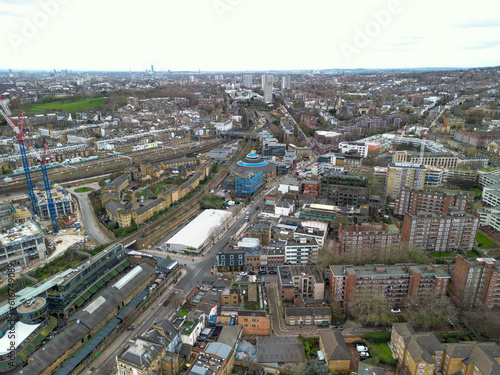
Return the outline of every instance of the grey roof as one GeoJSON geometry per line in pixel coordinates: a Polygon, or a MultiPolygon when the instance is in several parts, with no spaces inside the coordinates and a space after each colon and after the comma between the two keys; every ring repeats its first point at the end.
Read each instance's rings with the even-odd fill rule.
{"type": "Polygon", "coordinates": [[[230,346],[234,348],[238,342],[238,340],[241,335],[242,330],[243,326],[241,325],[236,325],[232,326],[223,326],[220,334],[218,340],[218,342],[223,343],[230,346]]]}
{"type": "Polygon", "coordinates": [[[331,315],[331,311],[329,307],[290,307],[285,309],[285,317],[288,316],[319,316],[317,315],[324,316],[329,316],[331,315]]]}
{"type": "Polygon", "coordinates": [[[262,337],[257,339],[257,362],[262,363],[291,362],[304,362],[304,349],[296,337],[262,337]]]}
{"type": "Polygon", "coordinates": [[[360,361],[358,368],[358,375],[384,375],[385,371],[383,368],[373,365],[361,362],[360,361]]]}
{"type": "Polygon", "coordinates": [[[112,199],[114,200],[109,200],[105,202],[105,208],[113,215],[117,214],[116,213],[125,209],[123,205],[120,201],[116,200],[112,199]]]}
{"type": "Polygon", "coordinates": [[[140,368],[149,367],[154,360],[158,358],[163,348],[163,345],[149,342],[141,339],[136,339],[134,343],[128,344],[118,356],[121,359],[128,362],[136,365],[140,368]]]}
{"type": "Polygon", "coordinates": [[[159,198],[152,201],[152,202],[148,204],[143,207],[141,207],[137,210],[137,214],[140,215],[146,212],[164,202],[166,201],[162,198],[159,198]]]}
{"type": "Polygon", "coordinates": [[[205,350],[205,353],[207,353],[218,356],[218,357],[226,359],[228,358],[232,350],[232,347],[226,344],[218,342],[213,342],[209,344],[205,350]]]}
{"type": "Polygon", "coordinates": [[[325,349],[325,356],[327,360],[352,360],[348,350],[343,338],[341,332],[337,330],[320,330],[320,338],[322,342],[325,349]]]}
{"type": "Polygon", "coordinates": [[[33,353],[32,358],[35,358],[29,365],[24,368],[25,373],[35,374],[44,369],[62,355],[62,353],[68,350],[84,337],[89,334],[94,327],[102,321],[103,317],[107,315],[126,298],[130,296],[134,289],[148,277],[155,272],[154,268],[146,263],[144,263],[136,267],[141,267],[142,271],[120,289],[110,286],[94,297],[103,296],[106,300],[103,304],[96,309],[93,314],[83,310],[79,311],[72,316],[73,320],[80,319],[80,324],[75,323],[65,329],[51,340],[41,349],[33,353]]]}
{"type": "Polygon", "coordinates": [[[180,333],[168,320],[163,320],[155,324],[144,334],[140,337],[142,338],[155,343],[164,345],[168,346],[173,339],[180,333]]]}

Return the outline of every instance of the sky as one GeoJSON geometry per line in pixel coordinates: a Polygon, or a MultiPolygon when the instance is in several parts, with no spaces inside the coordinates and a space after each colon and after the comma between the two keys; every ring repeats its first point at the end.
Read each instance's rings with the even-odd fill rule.
{"type": "Polygon", "coordinates": [[[143,71],[153,64],[156,70],[249,71],[323,69],[375,69],[441,67],[479,67],[500,65],[500,6],[497,0],[458,1],[438,0],[175,0],[0,0],[0,69],[27,70],[50,70],[55,69],[84,70],[143,71]]]}

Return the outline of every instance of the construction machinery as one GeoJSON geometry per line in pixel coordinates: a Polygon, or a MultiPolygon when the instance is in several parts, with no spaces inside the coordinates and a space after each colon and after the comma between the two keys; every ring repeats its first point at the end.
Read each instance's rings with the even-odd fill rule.
{"type": "Polygon", "coordinates": [[[28,194],[32,204],[33,210],[35,213],[39,213],[39,209],[33,187],[26,151],[26,147],[28,147],[31,153],[35,156],[36,160],[40,163],[44,184],[48,208],[53,228],[53,233],[56,234],[58,230],[56,214],[54,204],[52,198],[50,186],[46,168],[46,162],[52,160],[48,146],[46,141],[43,156],[27,141],[26,136],[28,130],[25,117],[23,111],[19,111],[18,122],[15,121],[9,108],[6,100],[0,94],[0,104],[1,106],[0,113],[5,119],[16,135],[19,146],[22,159],[23,167],[27,182],[28,188],[28,194]]]}

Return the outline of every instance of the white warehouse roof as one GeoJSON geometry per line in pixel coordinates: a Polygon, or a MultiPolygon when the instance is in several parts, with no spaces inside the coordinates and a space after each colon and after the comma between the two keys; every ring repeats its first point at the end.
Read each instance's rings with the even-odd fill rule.
{"type": "Polygon", "coordinates": [[[207,209],[200,214],[180,231],[166,242],[167,246],[172,245],[180,245],[197,250],[202,245],[203,245],[213,232],[220,227],[222,223],[232,215],[230,212],[222,210],[207,209]]]}

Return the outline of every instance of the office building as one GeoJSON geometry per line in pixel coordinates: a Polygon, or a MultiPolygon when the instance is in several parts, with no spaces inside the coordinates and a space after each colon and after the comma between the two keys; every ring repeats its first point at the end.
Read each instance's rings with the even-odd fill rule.
{"type": "Polygon", "coordinates": [[[424,166],[414,163],[394,163],[389,166],[386,182],[386,195],[393,197],[398,197],[403,187],[419,189],[423,189],[425,180],[425,176],[426,170],[424,166]]]}
{"type": "Polygon", "coordinates": [[[403,241],[414,246],[429,251],[470,251],[473,247],[479,225],[480,215],[474,212],[454,211],[447,213],[428,213],[422,212],[415,214],[405,213],[401,236],[403,241]]]}
{"type": "Polygon", "coordinates": [[[407,299],[416,299],[422,296],[429,295],[444,296],[451,276],[441,268],[435,268],[431,265],[367,265],[363,266],[341,265],[333,265],[329,267],[330,279],[330,291],[334,299],[348,304],[354,301],[356,297],[376,293],[393,302],[400,302],[407,299]]]}
{"type": "Polygon", "coordinates": [[[235,191],[236,195],[252,196],[262,187],[263,183],[263,172],[248,171],[240,176],[235,178],[235,191]]]}
{"type": "Polygon", "coordinates": [[[311,300],[323,300],[324,296],[324,286],[325,284],[322,271],[316,266],[278,266],[278,285],[279,295],[282,300],[288,300],[293,301],[294,299],[311,300]]]}
{"type": "Polygon", "coordinates": [[[458,255],[454,268],[451,282],[450,293],[450,297],[456,305],[462,308],[486,307],[490,308],[500,306],[500,261],[493,258],[485,258],[469,259],[462,255],[458,255]]]}
{"type": "Polygon", "coordinates": [[[440,212],[447,213],[453,210],[465,211],[468,201],[468,196],[464,191],[457,194],[410,188],[404,187],[400,189],[400,195],[396,198],[394,206],[394,215],[403,215],[407,212],[414,214],[421,212],[440,212]]]}
{"type": "Polygon", "coordinates": [[[363,157],[367,157],[368,155],[368,145],[367,145],[363,143],[352,142],[354,143],[348,142],[340,142],[338,146],[342,153],[343,154],[349,154],[349,153],[353,154],[357,154],[363,157]]]}

